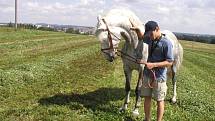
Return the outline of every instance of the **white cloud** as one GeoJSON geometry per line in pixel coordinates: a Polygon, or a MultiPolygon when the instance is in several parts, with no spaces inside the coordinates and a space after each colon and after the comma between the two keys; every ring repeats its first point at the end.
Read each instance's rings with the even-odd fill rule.
{"type": "Polygon", "coordinates": [[[14,3],[10,1],[9,2],[6,0],[0,0],[0,8],[1,12],[8,13],[14,11],[14,3]]]}
{"type": "Polygon", "coordinates": [[[14,11],[14,7],[7,7],[3,9],[0,10],[4,13],[10,13],[14,11]]]}
{"type": "MultiPolygon", "coordinates": [[[[155,0],[78,0],[72,0],[74,1],[66,0],[59,1],[55,0],[20,0],[18,8],[19,14],[19,21],[24,22],[31,23],[44,22],[48,23],[69,24],[81,25],[94,26],[97,20],[96,19],[97,15],[107,11],[113,8],[127,8],[133,11],[144,23],[150,20],[155,20],[160,24],[161,28],[168,29],[175,31],[187,32],[198,33],[197,32],[215,34],[215,29],[210,26],[215,26],[215,0],[171,0],[173,1],[165,0],[161,1],[155,0]]],[[[0,16],[0,22],[8,22],[13,20],[14,12],[14,0],[0,0],[0,16]]]]}

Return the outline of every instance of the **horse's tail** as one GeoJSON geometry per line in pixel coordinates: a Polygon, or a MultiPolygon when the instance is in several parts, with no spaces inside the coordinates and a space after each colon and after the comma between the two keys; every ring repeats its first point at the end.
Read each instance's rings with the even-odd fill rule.
{"type": "Polygon", "coordinates": [[[181,44],[179,42],[179,45],[178,50],[179,48],[178,53],[178,61],[176,65],[177,69],[177,71],[182,64],[183,58],[183,48],[181,44]]]}

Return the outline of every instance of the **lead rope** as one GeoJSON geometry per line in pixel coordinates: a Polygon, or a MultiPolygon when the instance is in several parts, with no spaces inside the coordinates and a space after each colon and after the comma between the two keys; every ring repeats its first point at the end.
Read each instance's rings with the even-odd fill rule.
{"type": "Polygon", "coordinates": [[[150,88],[154,88],[158,86],[156,84],[155,86],[156,77],[155,72],[152,68],[150,71],[151,73],[150,74],[151,78],[150,76],[150,81],[148,81],[148,85],[146,85],[150,88]]]}
{"type": "MultiPolygon", "coordinates": [[[[153,69],[149,69],[150,73],[149,77],[150,75],[150,81],[148,81],[147,86],[144,85],[145,88],[150,87],[148,88],[153,88],[157,87],[157,84],[155,87],[154,81],[155,83],[156,78],[155,71],[153,69]]],[[[131,56],[126,53],[123,52],[119,50],[117,51],[121,53],[121,55],[120,55],[117,53],[118,56],[122,57],[123,54],[126,58],[127,55],[127,58],[126,59],[135,63],[139,64],[137,61],[137,59],[131,56]]],[[[143,80],[143,76],[139,78],[141,79],[142,80],[143,80]]],[[[145,63],[142,63],[146,65],[146,61],[145,63]]]]}

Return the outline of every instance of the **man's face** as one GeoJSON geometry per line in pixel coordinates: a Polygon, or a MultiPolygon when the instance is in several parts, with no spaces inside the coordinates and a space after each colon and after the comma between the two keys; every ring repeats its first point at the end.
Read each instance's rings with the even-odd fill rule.
{"type": "Polygon", "coordinates": [[[152,40],[156,40],[159,36],[159,29],[158,26],[155,30],[150,32],[149,35],[150,39],[152,40]]]}
{"type": "Polygon", "coordinates": [[[156,30],[152,31],[151,31],[149,36],[151,40],[155,40],[156,38],[156,30]]]}

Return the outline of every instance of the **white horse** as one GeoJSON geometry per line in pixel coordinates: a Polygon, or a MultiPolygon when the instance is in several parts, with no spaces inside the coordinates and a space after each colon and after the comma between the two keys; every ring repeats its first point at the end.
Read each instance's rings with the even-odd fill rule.
{"type": "MultiPolygon", "coordinates": [[[[116,53],[120,51],[123,63],[123,67],[126,81],[125,82],[125,90],[126,94],[124,103],[122,107],[121,106],[121,110],[126,110],[129,102],[129,99],[131,87],[130,88],[132,72],[133,70],[137,70],[139,72],[139,76],[135,92],[136,94],[136,98],[135,107],[132,114],[136,116],[139,115],[138,108],[140,105],[141,99],[140,95],[141,91],[143,71],[145,65],[143,64],[138,64],[136,60],[141,59],[147,61],[148,55],[148,46],[143,40],[139,40],[136,32],[135,31],[130,29],[130,28],[135,26],[139,28],[140,28],[140,30],[144,32],[144,27],[142,23],[136,15],[132,12],[128,10],[122,9],[114,9],[109,11],[106,15],[102,16],[98,16],[98,21],[96,31],[96,35],[99,40],[100,40],[101,44],[101,49],[106,59],[110,61],[111,62],[115,59],[117,55],[116,53]],[[118,45],[123,37],[125,39],[125,43],[121,51],[117,49],[118,45]]],[[[171,69],[172,71],[173,79],[172,77],[174,88],[174,95],[172,99],[175,103],[176,99],[176,85],[175,74],[178,66],[179,67],[180,66],[182,59],[183,54],[183,50],[177,39],[174,35],[174,34],[168,31],[165,31],[166,36],[167,36],[171,39],[174,46],[173,50],[174,52],[175,62],[171,69]]]]}

